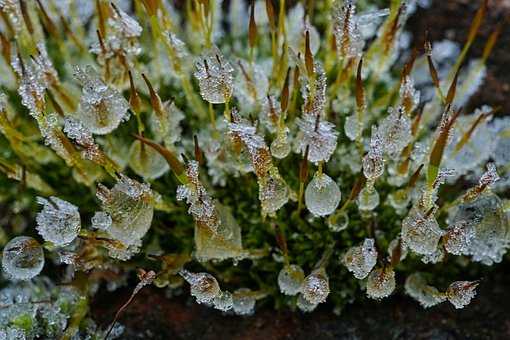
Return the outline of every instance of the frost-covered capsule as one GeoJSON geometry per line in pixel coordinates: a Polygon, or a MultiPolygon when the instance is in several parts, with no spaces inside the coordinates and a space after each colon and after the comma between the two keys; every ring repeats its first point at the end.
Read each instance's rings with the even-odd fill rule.
{"type": "Polygon", "coordinates": [[[380,122],[378,130],[381,136],[381,139],[383,143],[384,150],[390,157],[394,159],[399,156],[401,152],[410,142],[412,137],[411,130],[411,122],[401,106],[397,109],[389,108],[389,115],[380,122]]]}
{"type": "Polygon", "coordinates": [[[406,293],[420,303],[421,307],[428,308],[438,304],[446,300],[445,294],[441,293],[435,287],[428,285],[426,281],[423,277],[421,273],[413,273],[407,277],[405,284],[405,289],[406,293]]]}
{"type": "Polygon", "coordinates": [[[2,267],[8,277],[19,280],[28,280],[38,275],[44,267],[44,253],[42,248],[36,240],[30,237],[24,236],[20,236],[14,238],[7,243],[3,250],[2,267]]]}
{"type": "Polygon", "coordinates": [[[282,132],[284,133],[279,133],[277,137],[273,141],[270,146],[270,150],[272,155],[276,158],[281,159],[285,158],[289,154],[291,150],[291,146],[288,140],[287,133],[288,132],[282,132]]]}
{"type": "Polygon", "coordinates": [[[461,309],[468,305],[475,296],[476,294],[476,288],[478,285],[478,281],[458,281],[451,283],[446,292],[446,296],[449,302],[453,304],[456,309],[461,309]]]}
{"type": "Polygon", "coordinates": [[[459,255],[463,254],[468,253],[471,242],[475,235],[475,232],[472,224],[464,221],[459,221],[448,228],[444,237],[444,248],[450,253],[455,255],[459,255]]]}
{"type": "Polygon", "coordinates": [[[327,175],[323,173],[317,173],[308,185],[305,191],[305,202],[306,206],[311,213],[316,216],[324,216],[332,214],[339,204],[341,197],[341,193],[339,188],[335,181],[333,180],[327,175]]]}
{"type": "Polygon", "coordinates": [[[131,146],[129,154],[129,164],[135,173],[145,179],[156,179],[160,177],[169,170],[169,166],[164,157],[151,147],[144,146],[141,142],[137,140],[131,146]]]}
{"type": "Polygon", "coordinates": [[[349,271],[353,273],[354,277],[358,279],[364,279],[368,275],[375,265],[377,260],[377,251],[375,247],[375,240],[371,238],[366,238],[362,245],[349,248],[342,258],[342,261],[349,271]]]}
{"type": "Polygon", "coordinates": [[[286,295],[295,295],[300,292],[302,284],[304,280],[304,272],[302,268],[297,265],[293,264],[288,266],[283,267],[279,273],[278,278],[278,284],[281,292],[286,295]]]}
{"type": "Polygon", "coordinates": [[[225,60],[223,56],[216,46],[211,49],[211,50],[202,55],[196,63],[196,71],[194,74],[199,83],[200,93],[203,99],[211,103],[216,104],[224,103],[229,100],[232,94],[233,82],[233,75],[234,69],[229,62],[225,60]]]}
{"type": "Polygon", "coordinates": [[[317,308],[318,304],[310,303],[307,299],[306,300],[302,294],[299,294],[296,305],[302,312],[311,312],[317,308]]]}
{"type": "Polygon", "coordinates": [[[214,296],[213,303],[214,307],[219,310],[224,312],[229,310],[232,309],[233,303],[233,297],[231,293],[227,291],[220,291],[220,292],[215,298],[214,296]]]}
{"type": "Polygon", "coordinates": [[[305,114],[302,118],[298,118],[296,122],[300,130],[300,133],[297,138],[297,143],[298,151],[304,153],[307,147],[309,148],[308,161],[315,163],[322,161],[327,162],[330,158],[335,150],[337,145],[338,132],[335,128],[335,125],[327,121],[321,120],[317,123],[317,116],[310,114],[305,114]]]}
{"type": "Polygon", "coordinates": [[[58,246],[62,246],[71,243],[77,236],[81,226],[81,222],[78,208],[72,204],[56,197],[53,196],[48,199],[40,197],[37,198],[37,202],[43,206],[42,211],[37,214],[36,219],[37,224],[36,228],[41,236],[47,241],[51,242],[58,246]]]}
{"type": "Polygon", "coordinates": [[[259,198],[261,202],[263,212],[269,214],[273,214],[288,202],[289,197],[289,193],[288,186],[280,175],[270,175],[259,180],[259,198]]]}
{"type": "Polygon", "coordinates": [[[392,267],[388,266],[389,267],[374,269],[368,276],[366,290],[367,294],[370,298],[377,299],[381,299],[390,295],[394,291],[395,287],[395,273],[392,267]]]}
{"type": "Polygon", "coordinates": [[[180,274],[190,285],[190,294],[196,298],[197,303],[209,303],[220,294],[220,288],[218,283],[215,277],[208,273],[192,273],[183,269],[180,274]]]}
{"type": "Polygon", "coordinates": [[[433,214],[423,214],[418,208],[412,208],[406,218],[402,222],[402,239],[405,245],[418,254],[429,255],[436,251],[438,243],[444,232],[439,226],[433,214]]]}
{"type": "Polygon", "coordinates": [[[254,292],[247,288],[241,288],[236,290],[233,294],[233,309],[236,314],[241,315],[249,315],[253,313],[255,307],[256,301],[254,292]]]}
{"type": "Polygon", "coordinates": [[[314,271],[304,279],[301,289],[301,294],[306,300],[312,304],[317,304],[321,303],[325,301],[330,292],[329,285],[329,278],[323,267],[314,271]]]}

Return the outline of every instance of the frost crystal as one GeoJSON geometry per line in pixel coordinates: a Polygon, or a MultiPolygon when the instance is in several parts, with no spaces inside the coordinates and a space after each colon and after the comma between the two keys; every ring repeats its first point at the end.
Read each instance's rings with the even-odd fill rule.
{"type": "Polygon", "coordinates": [[[213,304],[215,308],[221,311],[225,312],[233,308],[233,296],[230,292],[226,291],[220,291],[218,295],[213,299],[213,304]]]}
{"type": "Polygon", "coordinates": [[[12,239],[4,246],[2,257],[2,267],[7,276],[16,280],[28,280],[38,275],[44,267],[44,253],[42,248],[36,240],[30,237],[20,236],[12,239]]]}
{"type": "Polygon", "coordinates": [[[453,304],[456,309],[461,309],[468,305],[475,296],[476,294],[476,288],[478,285],[478,281],[458,281],[451,283],[446,292],[446,296],[449,302],[453,304]]]}
{"type": "Polygon", "coordinates": [[[104,212],[100,211],[95,213],[91,220],[92,227],[96,229],[105,231],[109,229],[110,228],[112,223],[112,219],[110,215],[104,212]]]}
{"type": "Polygon", "coordinates": [[[259,179],[259,199],[261,203],[263,211],[268,214],[273,214],[288,202],[289,196],[289,191],[287,185],[281,176],[274,171],[273,170],[273,174],[269,174],[268,176],[259,179]]]}
{"type": "Polygon", "coordinates": [[[81,84],[83,88],[79,107],[77,111],[77,115],[84,125],[94,134],[108,134],[119,126],[120,122],[129,118],[128,111],[129,105],[125,98],[116,90],[104,83],[94,69],[88,64],[85,69],[75,66],[74,73],[75,77],[81,84]]]}
{"type": "Polygon", "coordinates": [[[388,108],[389,115],[381,121],[378,130],[385,151],[390,157],[394,159],[399,156],[402,150],[408,145],[411,140],[411,123],[405,112],[404,112],[402,107],[396,108],[398,109],[388,108]]]}
{"type": "Polygon", "coordinates": [[[51,242],[58,246],[63,246],[72,242],[77,236],[81,226],[81,222],[78,208],[72,204],[68,202],[53,196],[47,199],[38,196],[37,201],[43,207],[42,211],[38,213],[36,218],[37,224],[36,228],[45,241],[51,242]]]}
{"type": "Polygon", "coordinates": [[[381,299],[390,295],[394,291],[396,283],[395,282],[395,273],[392,267],[387,267],[374,269],[369,275],[367,281],[367,294],[370,298],[377,299],[381,299]]]}
{"type": "Polygon", "coordinates": [[[16,52],[13,48],[11,59],[11,65],[20,79],[19,82],[18,92],[21,98],[22,103],[30,112],[30,114],[36,118],[41,114],[44,108],[45,98],[44,99],[45,91],[48,86],[47,80],[44,71],[40,65],[33,61],[25,64],[16,53],[16,52]]]}
{"type": "Polygon", "coordinates": [[[455,255],[459,255],[468,253],[469,248],[472,241],[475,235],[475,231],[472,224],[462,220],[457,222],[447,229],[444,239],[445,243],[444,244],[445,249],[450,253],[455,255]]]}
{"type": "Polygon", "coordinates": [[[307,146],[309,146],[308,160],[314,163],[322,161],[328,161],[336,148],[337,144],[338,133],[335,129],[334,124],[326,121],[322,121],[317,122],[318,118],[319,117],[308,114],[296,120],[298,126],[300,130],[300,135],[297,140],[299,152],[304,153],[307,146]]]}
{"type": "Polygon", "coordinates": [[[339,204],[341,197],[341,193],[336,182],[331,179],[328,175],[321,173],[316,173],[314,177],[307,186],[305,193],[305,203],[310,212],[316,216],[324,216],[332,214],[339,204]]]}
{"type": "Polygon", "coordinates": [[[324,269],[316,269],[309,275],[304,279],[301,289],[301,293],[304,299],[306,299],[310,304],[315,305],[326,301],[326,299],[330,292],[329,285],[329,279],[324,269]]]}
{"type": "Polygon", "coordinates": [[[302,268],[297,265],[293,264],[288,266],[283,267],[279,273],[278,278],[278,284],[281,292],[286,295],[294,295],[298,294],[301,290],[302,285],[304,280],[304,272],[302,268]]]}
{"type": "Polygon", "coordinates": [[[405,245],[418,254],[429,255],[435,252],[440,238],[443,236],[444,232],[439,226],[433,214],[434,213],[425,214],[415,207],[413,207],[402,223],[402,239],[405,245]]]}
{"type": "Polygon", "coordinates": [[[146,233],[150,227],[153,216],[153,205],[152,192],[147,184],[142,184],[123,175],[121,177],[111,190],[100,184],[99,184],[96,196],[101,200],[103,211],[111,217],[112,223],[106,231],[113,238],[122,242],[127,246],[136,246],[140,244],[142,238],[146,233]]]}
{"type": "Polygon", "coordinates": [[[336,0],[335,3],[333,13],[333,28],[336,41],[336,45],[339,52],[343,57],[352,58],[358,57],[362,52],[364,42],[362,38],[361,33],[358,27],[356,17],[355,19],[356,0],[336,0]]]}
{"type": "Polygon", "coordinates": [[[209,303],[213,301],[220,293],[220,287],[215,277],[208,273],[192,273],[186,270],[183,270],[178,273],[190,284],[190,294],[196,298],[197,303],[209,303]]]}
{"type": "Polygon", "coordinates": [[[226,103],[231,97],[233,85],[233,74],[234,70],[230,63],[226,61],[217,47],[214,47],[202,55],[196,63],[196,71],[194,74],[199,81],[200,93],[204,100],[214,104],[226,103]]]}
{"type": "Polygon", "coordinates": [[[217,231],[220,221],[216,207],[213,201],[202,184],[199,179],[199,163],[193,160],[188,163],[186,170],[186,173],[189,183],[185,185],[182,185],[177,188],[177,200],[184,200],[184,198],[189,205],[188,212],[192,215],[196,222],[201,227],[205,227],[214,233],[217,231]]]}
{"type": "Polygon", "coordinates": [[[424,308],[428,308],[438,304],[446,300],[446,298],[444,294],[438,291],[435,287],[429,286],[423,277],[420,273],[413,273],[407,277],[405,284],[405,290],[407,294],[419,302],[424,308]]]}
{"type": "Polygon", "coordinates": [[[236,314],[241,315],[248,315],[253,314],[256,301],[254,292],[247,288],[241,288],[236,290],[233,294],[233,309],[236,314]]]}
{"type": "Polygon", "coordinates": [[[375,240],[371,238],[366,238],[362,245],[349,248],[342,258],[342,262],[353,275],[358,279],[364,279],[368,275],[375,265],[377,260],[377,251],[375,247],[375,240]]]}

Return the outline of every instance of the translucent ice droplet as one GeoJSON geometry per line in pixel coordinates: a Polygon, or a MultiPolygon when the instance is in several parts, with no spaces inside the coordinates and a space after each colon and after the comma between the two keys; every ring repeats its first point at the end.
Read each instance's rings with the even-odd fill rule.
{"type": "Polygon", "coordinates": [[[292,264],[293,265],[286,266],[279,272],[278,279],[278,284],[281,292],[286,295],[295,295],[300,292],[302,284],[304,280],[304,272],[302,268],[298,265],[292,264]]]}
{"type": "Polygon", "coordinates": [[[371,238],[366,238],[362,245],[349,248],[342,258],[342,261],[349,271],[353,273],[354,277],[358,279],[362,279],[366,277],[370,272],[375,265],[377,260],[377,251],[375,247],[375,240],[371,238]]]}
{"type": "Polygon", "coordinates": [[[371,211],[376,208],[379,204],[380,200],[378,192],[374,189],[365,187],[366,188],[362,189],[358,196],[357,201],[358,206],[360,210],[367,211],[371,211]]]}
{"type": "Polygon", "coordinates": [[[241,315],[248,315],[253,314],[256,302],[254,294],[250,289],[246,288],[241,288],[236,290],[233,294],[233,309],[236,314],[241,315]]]}
{"type": "Polygon", "coordinates": [[[44,253],[42,248],[36,240],[30,237],[20,236],[9,241],[3,249],[2,267],[7,276],[19,280],[28,280],[38,275],[41,271],[44,265],[44,253]]]}
{"type": "Polygon", "coordinates": [[[289,191],[287,185],[283,179],[283,178],[275,174],[259,180],[259,198],[261,202],[263,212],[270,215],[274,213],[279,209],[285,204],[287,203],[289,196],[289,191]]]}
{"type": "Polygon", "coordinates": [[[305,299],[302,294],[299,294],[297,301],[297,307],[303,312],[311,312],[317,308],[318,304],[314,304],[305,299]]]}
{"type": "Polygon", "coordinates": [[[413,273],[407,277],[405,284],[405,290],[407,294],[419,302],[422,307],[427,308],[431,307],[440,303],[446,300],[446,298],[443,293],[439,292],[436,288],[426,284],[427,283],[423,277],[420,273],[413,273]]]}
{"type": "Polygon", "coordinates": [[[389,267],[383,268],[378,268],[372,271],[368,277],[367,282],[367,295],[371,298],[376,299],[380,299],[388,296],[394,291],[395,287],[395,273],[393,268],[389,267]]]}
{"type": "Polygon", "coordinates": [[[227,291],[221,291],[213,300],[213,304],[215,308],[224,312],[229,310],[232,309],[233,305],[233,297],[231,293],[227,291]]]}
{"type": "Polygon", "coordinates": [[[450,253],[455,255],[459,255],[468,253],[471,243],[471,242],[475,236],[475,230],[473,225],[465,221],[459,221],[448,228],[444,238],[444,248],[450,253]]]}
{"type": "Polygon", "coordinates": [[[329,229],[334,232],[339,232],[346,229],[348,227],[349,221],[349,217],[345,211],[339,211],[329,217],[327,221],[329,229]]]}
{"type": "Polygon", "coordinates": [[[446,296],[449,302],[453,304],[456,309],[461,309],[468,305],[475,296],[476,294],[476,287],[478,286],[478,282],[464,281],[458,281],[451,283],[446,292],[446,296]]]}
{"type": "Polygon", "coordinates": [[[413,207],[402,223],[402,239],[405,245],[415,252],[422,255],[430,255],[436,251],[439,240],[444,233],[444,232],[439,226],[433,215],[427,216],[418,209],[413,207]]]}
{"type": "Polygon", "coordinates": [[[321,303],[325,301],[330,292],[329,285],[329,279],[324,269],[323,268],[314,271],[304,279],[301,289],[302,296],[309,302],[312,304],[317,304],[321,303]]]}
{"type": "Polygon", "coordinates": [[[230,97],[232,93],[233,83],[233,74],[234,70],[230,63],[225,59],[217,47],[214,47],[202,55],[196,62],[196,71],[194,74],[199,83],[200,93],[204,100],[214,104],[225,103],[230,97]]]}
{"type": "Polygon", "coordinates": [[[290,152],[291,150],[291,146],[288,140],[286,133],[283,133],[278,135],[276,139],[271,143],[270,148],[271,153],[275,158],[282,159],[286,157],[290,152]]]}
{"type": "Polygon", "coordinates": [[[334,181],[327,175],[323,173],[321,174],[316,173],[314,177],[308,185],[305,191],[305,202],[306,206],[311,213],[316,216],[324,216],[329,215],[335,211],[341,199],[341,193],[339,188],[335,181],[334,181]]]}
{"type": "Polygon", "coordinates": [[[77,236],[81,226],[81,222],[79,212],[77,207],[70,203],[53,196],[47,199],[38,196],[37,200],[43,207],[42,211],[37,214],[36,218],[37,224],[36,228],[41,236],[47,241],[51,242],[58,246],[62,246],[68,244],[74,240],[77,236]]]}
{"type": "Polygon", "coordinates": [[[91,220],[92,227],[96,229],[105,231],[109,229],[112,223],[112,219],[110,215],[104,212],[100,211],[95,213],[91,220]]]}
{"type": "Polygon", "coordinates": [[[220,294],[220,288],[218,283],[215,277],[208,273],[192,273],[183,269],[180,274],[190,285],[190,294],[196,298],[197,303],[207,303],[212,302],[214,298],[220,294]]]}
{"type": "Polygon", "coordinates": [[[168,164],[164,158],[157,151],[150,147],[144,146],[141,142],[137,140],[131,146],[129,154],[129,164],[135,173],[145,179],[156,179],[160,177],[169,170],[168,164]]]}
{"type": "Polygon", "coordinates": [[[361,128],[360,124],[356,115],[351,115],[346,118],[346,120],[344,126],[344,130],[346,135],[349,139],[353,141],[354,140],[359,136],[361,132],[361,128]]]}

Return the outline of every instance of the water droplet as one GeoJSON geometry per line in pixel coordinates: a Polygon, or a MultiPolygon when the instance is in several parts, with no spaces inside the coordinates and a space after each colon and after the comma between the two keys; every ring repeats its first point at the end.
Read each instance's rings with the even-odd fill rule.
{"type": "Polygon", "coordinates": [[[42,248],[36,240],[30,237],[22,236],[14,238],[7,243],[3,250],[2,267],[6,274],[13,279],[24,280],[28,280],[38,275],[44,267],[44,253],[42,248]]]}

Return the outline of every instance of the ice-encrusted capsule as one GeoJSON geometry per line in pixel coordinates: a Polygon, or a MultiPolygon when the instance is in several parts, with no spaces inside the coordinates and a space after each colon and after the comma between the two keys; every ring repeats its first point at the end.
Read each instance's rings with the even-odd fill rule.
{"type": "Polygon", "coordinates": [[[436,251],[439,240],[445,233],[439,226],[435,218],[433,213],[423,213],[419,208],[413,207],[409,212],[402,222],[402,239],[405,245],[418,254],[429,255],[436,251]]]}
{"type": "Polygon", "coordinates": [[[40,197],[37,198],[37,202],[44,207],[37,215],[36,220],[37,224],[36,229],[45,241],[49,241],[58,246],[63,246],[72,242],[77,236],[81,226],[80,214],[77,207],[74,205],[57,197],[52,196],[47,199],[40,197]]]}
{"type": "Polygon", "coordinates": [[[109,229],[110,228],[112,223],[112,219],[110,215],[105,212],[101,211],[97,212],[95,212],[95,213],[91,219],[91,223],[92,227],[96,229],[105,231],[109,229]]]}
{"type": "Polygon", "coordinates": [[[9,241],[4,247],[2,255],[2,268],[9,278],[20,280],[28,280],[38,275],[44,267],[44,253],[40,244],[33,238],[25,236],[18,236],[9,241]]]}
{"type": "Polygon", "coordinates": [[[273,214],[288,202],[289,197],[289,193],[288,186],[280,175],[275,173],[260,179],[259,180],[259,199],[261,202],[262,209],[265,213],[269,214],[273,214]]]}
{"type": "Polygon", "coordinates": [[[291,146],[287,135],[287,130],[286,130],[282,132],[279,132],[277,136],[272,142],[270,146],[270,150],[272,155],[276,158],[281,159],[287,157],[291,150],[291,146]]]}
{"type": "Polygon", "coordinates": [[[364,279],[368,275],[375,265],[377,261],[377,251],[375,247],[375,240],[371,238],[364,239],[363,245],[356,246],[349,248],[343,256],[342,261],[349,271],[353,273],[354,277],[358,279],[364,279]]]}
{"type": "Polygon", "coordinates": [[[295,295],[299,293],[301,289],[304,278],[305,278],[303,269],[300,266],[293,264],[283,267],[279,273],[278,278],[278,284],[281,292],[286,295],[295,295]]]}
{"type": "Polygon", "coordinates": [[[387,250],[389,255],[388,260],[391,261],[393,256],[396,255],[400,255],[398,259],[399,262],[403,260],[407,257],[408,253],[408,251],[406,247],[405,248],[399,236],[390,242],[387,250]]]}
{"type": "Polygon", "coordinates": [[[336,0],[333,11],[333,32],[335,36],[337,49],[339,53],[342,57],[355,58],[361,55],[364,43],[364,42],[355,17],[356,4],[356,0],[344,0],[346,1],[336,0]]]}
{"type": "Polygon", "coordinates": [[[220,291],[217,296],[214,297],[213,302],[214,307],[219,310],[225,312],[233,308],[233,294],[227,291],[220,291]]]}
{"type": "Polygon", "coordinates": [[[161,140],[165,143],[167,147],[179,141],[181,138],[182,129],[180,123],[184,118],[184,113],[177,107],[173,101],[166,101],[162,103],[161,110],[154,110],[149,122],[151,129],[155,135],[157,140],[161,140]]]}
{"type": "Polygon", "coordinates": [[[253,314],[256,302],[255,293],[247,288],[241,288],[236,290],[233,294],[233,305],[232,307],[234,312],[239,315],[248,315],[253,314]]]}
{"type": "Polygon", "coordinates": [[[384,162],[383,157],[384,147],[380,131],[376,126],[372,126],[371,137],[368,153],[363,157],[362,161],[363,173],[366,178],[370,180],[374,180],[382,175],[384,171],[384,162]]]}
{"type": "Polygon", "coordinates": [[[242,60],[238,62],[239,69],[237,73],[235,95],[239,98],[240,106],[245,110],[252,108],[256,105],[263,101],[267,93],[269,84],[268,79],[263,69],[259,65],[242,60]]]}
{"type": "Polygon", "coordinates": [[[185,200],[189,205],[188,211],[193,217],[195,221],[200,227],[204,227],[215,233],[220,225],[220,220],[216,206],[214,202],[207,192],[205,188],[200,181],[199,176],[199,162],[192,160],[187,164],[186,171],[186,175],[189,181],[187,185],[182,185],[177,188],[177,201],[185,200]]]}
{"type": "Polygon", "coordinates": [[[379,204],[380,202],[380,198],[378,192],[374,189],[376,188],[368,187],[364,187],[360,192],[357,199],[358,208],[363,211],[371,211],[376,208],[379,204]]]}
{"type": "Polygon", "coordinates": [[[475,230],[473,225],[465,221],[458,221],[447,229],[444,238],[444,248],[450,253],[455,255],[459,255],[468,253],[470,246],[471,242],[475,235],[475,230]]]}
{"type": "Polygon", "coordinates": [[[413,273],[406,278],[405,284],[405,288],[406,294],[410,296],[420,303],[421,307],[428,308],[443,302],[446,300],[446,296],[433,286],[428,285],[426,281],[423,277],[421,273],[413,273]]]}
{"type": "Polygon", "coordinates": [[[311,162],[316,163],[322,161],[327,162],[330,158],[337,146],[338,131],[335,130],[335,125],[329,122],[322,120],[317,123],[317,117],[311,114],[307,114],[296,120],[298,126],[300,130],[300,134],[297,139],[298,147],[299,152],[304,153],[307,146],[309,147],[308,160],[311,162]]]}
{"type": "Polygon", "coordinates": [[[311,312],[317,308],[318,304],[316,304],[312,303],[305,298],[304,297],[302,294],[299,294],[297,300],[296,306],[303,312],[311,312]]]}
{"type": "Polygon", "coordinates": [[[157,179],[170,169],[164,157],[155,150],[142,144],[139,140],[133,142],[130,148],[129,155],[129,165],[134,172],[145,179],[157,179]]]}
{"type": "Polygon", "coordinates": [[[392,267],[388,266],[387,267],[374,269],[368,276],[366,290],[367,294],[370,298],[377,299],[381,299],[390,295],[394,291],[396,283],[395,282],[395,273],[392,267]]]}
{"type": "Polygon", "coordinates": [[[74,69],[74,76],[82,84],[82,94],[77,112],[77,116],[88,129],[94,134],[107,134],[116,129],[123,120],[127,120],[129,116],[128,111],[129,105],[126,99],[115,89],[105,84],[92,66],[88,65],[83,69],[76,65],[74,69]]]}
{"type": "Polygon", "coordinates": [[[485,192],[472,201],[463,203],[457,208],[452,221],[452,225],[463,223],[471,226],[474,230],[474,234],[468,247],[467,251],[463,252],[464,255],[471,255],[473,260],[488,265],[501,262],[503,256],[507,251],[510,246],[510,226],[507,215],[504,211],[503,203],[499,197],[493,193],[489,192],[485,192]]]}
{"type": "Polygon", "coordinates": [[[215,277],[208,273],[203,272],[201,273],[193,273],[186,270],[182,270],[178,273],[190,284],[190,294],[196,298],[197,303],[209,303],[213,301],[220,293],[220,288],[218,283],[215,277]]]}
{"type": "Polygon", "coordinates": [[[233,84],[233,75],[234,69],[228,61],[223,56],[217,47],[214,47],[200,56],[196,63],[196,71],[194,74],[199,83],[200,93],[203,99],[213,104],[220,104],[230,100],[232,94],[233,84]]]}
{"type": "Polygon", "coordinates": [[[468,305],[475,296],[476,294],[476,289],[478,285],[478,281],[457,281],[450,284],[446,292],[446,296],[449,302],[453,304],[456,309],[461,309],[468,305]]]}
{"type": "Polygon", "coordinates": [[[150,227],[153,216],[153,197],[151,189],[147,184],[138,182],[122,174],[117,182],[111,190],[100,184],[98,185],[97,196],[101,202],[102,210],[111,217],[112,223],[106,231],[113,238],[120,241],[126,245],[138,245],[150,227]]]}
{"type": "Polygon", "coordinates": [[[315,270],[310,274],[306,276],[302,284],[301,291],[302,296],[311,304],[313,305],[325,302],[330,292],[329,283],[329,278],[324,268],[320,268],[315,270]]]}
{"type": "Polygon", "coordinates": [[[402,150],[408,145],[412,138],[411,129],[411,122],[406,113],[402,107],[398,107],[397,109],[389,108],[389,115],[380,122],[378,129],[385,152],[389,155],[389,157],[394,159],[399,156],[402,150]]]}
{"type": "Polygon", "coordinates": [[[305,191],[305,202],[306,206],[311,213],[316,216],[324,216],[332,214],[339,204],[341,197],[341,193],[337,183],[324,173],[316,173],[308,185],[305,191]]]}

